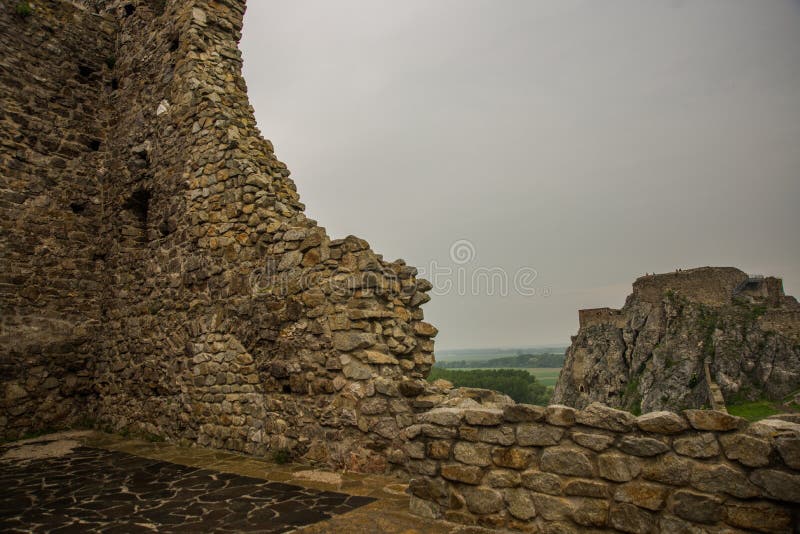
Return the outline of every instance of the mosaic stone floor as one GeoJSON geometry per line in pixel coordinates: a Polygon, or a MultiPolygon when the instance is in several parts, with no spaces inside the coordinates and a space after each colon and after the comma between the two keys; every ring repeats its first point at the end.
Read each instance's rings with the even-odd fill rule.
{"type": "Polygon", "coordinates": [[[48,448],[57,442],[40,441],[28,447],[32,456],[0,461],[0,532],[126,532],[253,532],[270,533],[287,532],[344,514],[376,499],[370,497],[350,495],[332,491],[318,490],[231,473],[189,466],[86,446],[75,447],[63,454],[48,454],[48,448]]]}

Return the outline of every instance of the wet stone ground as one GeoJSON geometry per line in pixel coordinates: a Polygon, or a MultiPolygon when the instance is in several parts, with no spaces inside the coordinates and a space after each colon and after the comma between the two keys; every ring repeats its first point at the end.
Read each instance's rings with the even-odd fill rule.
{"type": "MultiPolygon", "coordinates": [[[[36,454],[34,449],[34,457],[0,461],[0,532],[126,532],[254,532],[271,533],[286,532],[343,514],[376,500],[370,497],[314,489],[204,468],[193,467],[94,447],[78,446],[60,455],[36,454]]],[[[40,451],[47,451],[48,441],[40,441],[31,447],[44,447],[40,451]]]]}

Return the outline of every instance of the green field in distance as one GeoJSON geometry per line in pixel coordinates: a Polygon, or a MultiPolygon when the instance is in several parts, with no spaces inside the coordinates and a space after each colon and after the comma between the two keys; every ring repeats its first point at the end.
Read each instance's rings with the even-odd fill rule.
{"type": "MultiPolygon", "coordinates": [[[[560,368],[523,368],[517,370],[524,370],[535,376],[538,382],[549,387],[554,387],[557,381],[560,372],[560,368]]],[[[449,371],[466,371],[482,369],[498,369],[496,368],[466,368],[464,369],[449,369],[449,371]]]]}

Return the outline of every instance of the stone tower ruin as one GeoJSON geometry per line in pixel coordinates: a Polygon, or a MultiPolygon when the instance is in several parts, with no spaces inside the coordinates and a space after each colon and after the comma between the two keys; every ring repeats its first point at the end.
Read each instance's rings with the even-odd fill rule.
{"type": "Polygon", "coordinates": [[[0,2],[0,215],[2,257],[0,359],[4,407],[0,419],[0,436],[11,439],[42,428],[56,428],[88,419],[109,429],[138,431],[256,455],[279,448],[353,467],[382,461],[381,452],[396,435],[408,406],[369,398],[374,389],[395,390],[402,378],[423,379],[433,362],[434,327],[422,321],[429,285],[401,260],[387,262],[358,237],[332,240],[320,225],[306,217],[289,172],[257,129],[241,72],[240,36],[245,2],[235,0],[37,1],[29,15],[17,13],[17,1],[0,2]],[[359,435],[357,448],[348,442],[350,433],[359,435]]]}

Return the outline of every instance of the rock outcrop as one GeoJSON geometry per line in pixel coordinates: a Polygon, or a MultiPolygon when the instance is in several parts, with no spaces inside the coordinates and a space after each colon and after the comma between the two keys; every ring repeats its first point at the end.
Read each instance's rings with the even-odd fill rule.
{"type": "Polygon", "coordinates": [[[780,279],[749,276],[737,269],[708,267],[638,278],[622,310],[604,309],[581,310],[579,331],[567,352],[564,366],[555,389],[553,401],[580,408],[594,401],[638,412],[719,406],[723,398],[727,403],[760,399],[781,400],[800,389],[800,307],[795,299],[784,295],[780,279]]]}

